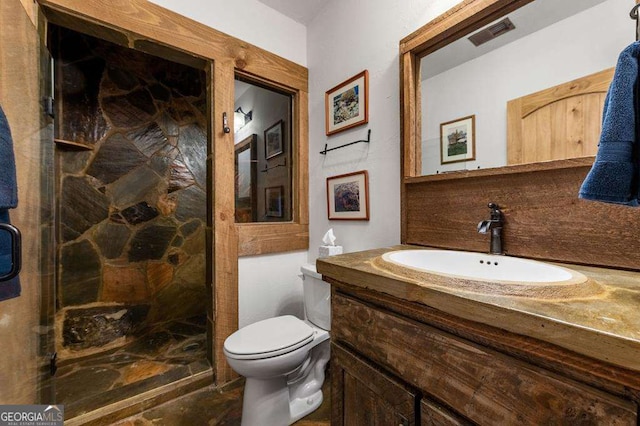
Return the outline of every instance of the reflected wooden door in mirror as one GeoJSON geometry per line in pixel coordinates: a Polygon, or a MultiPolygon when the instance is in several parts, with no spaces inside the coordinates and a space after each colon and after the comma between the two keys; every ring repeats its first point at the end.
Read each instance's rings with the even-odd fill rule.
{"type": "Polygon", "coordinates": [[[601,128],[601,120],[606,93],[613,77],[614,67],[610,69],[512,100],[507,103],[507,165],[592,156],[596,156],[601,128]]]}

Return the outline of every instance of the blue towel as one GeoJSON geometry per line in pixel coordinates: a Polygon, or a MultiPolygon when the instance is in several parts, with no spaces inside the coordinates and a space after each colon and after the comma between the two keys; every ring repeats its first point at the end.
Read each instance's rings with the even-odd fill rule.
{"type": "Polygon", "coordinates": [[[638,89],[640,42],[634,42],[622,51],[619,56],[614,76],[605,99],[602,129],[596,159],[580,189],[579,198],[631,206],[639,206],[640,160],[639,161],[640,144],[638,133],[640,111],[638,109],[638,89]]]}
{"type": "MultiPolygon", "coordinates": [[[[9,214],[8,209],[16,207],[18,202],[17,195],[15,160],[13,149],[13,143],[9,125],[3,110],[0,105],[0,222],[5,223],[9,223],[9,214]]],[[[3,275],[10,271],[12,266],[11,240],[7,232],[3,231],[0,234],[0,275],[3,275]]],[[[19,296],[21,291],[19,279],[20,278],[16,277],[8,281],[0,282],[0,301],[19,296]]]]}

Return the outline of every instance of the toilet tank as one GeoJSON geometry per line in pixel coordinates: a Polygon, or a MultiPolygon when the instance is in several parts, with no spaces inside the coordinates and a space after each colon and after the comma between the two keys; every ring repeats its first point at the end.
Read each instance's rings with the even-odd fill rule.
{"type": "Polygon", "coordinates": [[[315,325],[325,330],[330,330],[331,318],[331,286],[326,282],[322,281],[322,276],[317,273],[315,265],[309,264],[304,264],[301,268],[303,283],[303,294],[306,319],[315,325]]]}

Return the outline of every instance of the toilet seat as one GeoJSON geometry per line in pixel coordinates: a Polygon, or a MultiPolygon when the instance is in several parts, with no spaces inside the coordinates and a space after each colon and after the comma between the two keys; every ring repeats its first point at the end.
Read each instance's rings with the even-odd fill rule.
{"type": "Polygon", "coordinates": [[[269,358],[288,353],[306,345],[314,340],[314,329],[302,320],[290,315],[266,319],[249,325],[240,329],[227,338],[224,344],[224,353],[231,358],[242,360],[269,358]]]}

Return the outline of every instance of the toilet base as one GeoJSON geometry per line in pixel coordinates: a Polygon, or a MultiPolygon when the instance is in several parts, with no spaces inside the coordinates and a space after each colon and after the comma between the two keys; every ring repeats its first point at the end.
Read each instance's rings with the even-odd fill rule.
{"type": "Polygon", "coordinates": [[[322,386],[325,379],[325,370],[330,357],[330,342],[327,338],[310,351],[308,362],[303,362],[299,370],[292,371],[289,375],[264,378],[246,377],[243,403],[242,426],[285,426],[293,423],[314,411],[322,404],[323,400],[322,386]]]}
{"type": "Polygon", "coordinates": [[[291,402],[290,407],[291,419],[289,425],[304,417],[317,409],[322,404],[323,400],[323,394],[321,390],[319,390],[311,396],[304,398],[300,398],[296,399],[291,402]]]}
{"type": "Polygon", "coordinates": [[[267,379],[246,378],[244,391],[241,426],[276,425],[288,425],[290,420],[289,407],[289,390],[284,376],[267,379]]]}
{"type": "Polygon", "coordinates": [[[320,389],[311,395],[290,401],[290,393],[284,376],[270,379],[263,379],[247,378],[245,384],[241,426],[262,426],[266,425],[281,426],[289,425],[306,416],[318,408],[323,403],[323,394],[320,389]],[[245,402],[252,401],[251,406],[245,402]]]}

